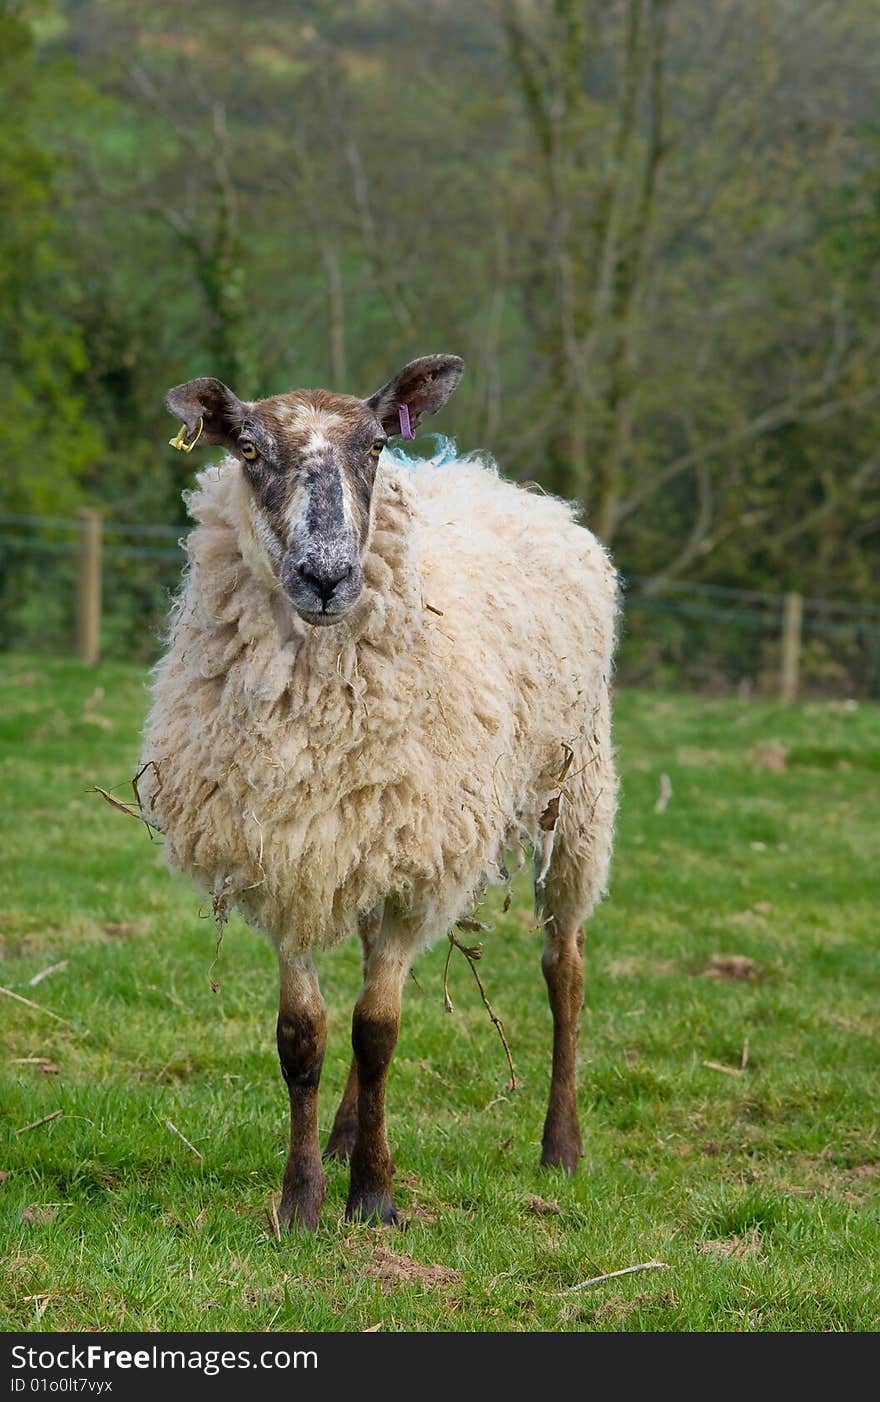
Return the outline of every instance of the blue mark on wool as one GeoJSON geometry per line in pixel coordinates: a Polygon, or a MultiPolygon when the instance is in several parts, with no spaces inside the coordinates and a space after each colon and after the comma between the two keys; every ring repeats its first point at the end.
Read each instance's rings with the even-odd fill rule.
{"type": "Polygon", "coordinates": [[[440,433],[420,435],[421,441],[432,439],[435,445],[434,452],[426,456],[412,456],[398,445],[387,447],[385,451],[389,453],[396,465],[411,471],[424,464],[441,469],[457,457],[455,441],[440,433]]]}

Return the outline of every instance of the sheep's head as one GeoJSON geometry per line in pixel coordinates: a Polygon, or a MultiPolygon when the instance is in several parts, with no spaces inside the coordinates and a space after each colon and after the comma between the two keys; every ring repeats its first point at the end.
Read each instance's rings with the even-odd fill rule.
{"type": "Polygon", "coordinates": [[[252,402],[243,402],[217,378],[199,378],[169,390],[165,407],[183,423],[190,440],[223,445],[238,457],[251,492],[253,518],[269,567],[303,619],[311,625],[330,625],[342,619],[357,602],[363,587],[363,560],[368,547],[372,497],[380,454],[390,436],[416,426],[423,413],[437,413],[455,388],[464,368],[461,358],[437,354],[412,361],[367,400],[320,390],[300,390],[252,402]]]}

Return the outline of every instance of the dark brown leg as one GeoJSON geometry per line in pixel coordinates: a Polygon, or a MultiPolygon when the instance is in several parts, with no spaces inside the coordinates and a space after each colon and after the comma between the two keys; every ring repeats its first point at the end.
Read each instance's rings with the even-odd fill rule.
{"type": "Polygon", "coordinates": [[[358,1089],[358,1134],[351,1156],[349,1192],[345,1217],[376,1221],[390,1225],[398,1221],[392,1195],[393,1164],[387,1141],[385,1123],[385,1091],[388,1068],[398,1036],[402,987],[409,967],[409,959],[390,954],[378,946],[369,961],[364,989],[353,1013],[352,1042],[357,1069],[358,1089]]]}
{"type": "MultiPolygon", "coordinates": [[[[352,1152],[357,1138],[358,1120],[358,1086],[357,1059],[353,1056],[345,1089],[335,1116],[324,1154],[325,1159],[347,1160],[352,1152]]],[[[358,919],[358,930],[362,944],[364,977],[371,952],[382,926],[383,906],[379,907],[358,919]]]]}
{"type": "Polygon", "coordinates": [[[582,952],[584,937],[582,928],[563,932],[552,919],[546,929],[542,968],[547,985],[554,1026],[552,1072],[549,1103],[542,1140],[542,1165],[560,1166],[572,1174],[583,1151],[576,1104],[576,1062],[579,1016],[583,1002],[584,977],[582,952]]]}
{"type": "Polygon", "coordinates": [[[326,1041],[326,1014],[311,956],[303,955],[291,961],[280,959],[281,993],[277,1032],[278,1049],[282,1072],[288,1088],[290,1104],[290,1150],[285,1171],[279,1217],[289,1227],[316,1228],[326,1185],[318,1143],[318,1089],[326,1041]]]}

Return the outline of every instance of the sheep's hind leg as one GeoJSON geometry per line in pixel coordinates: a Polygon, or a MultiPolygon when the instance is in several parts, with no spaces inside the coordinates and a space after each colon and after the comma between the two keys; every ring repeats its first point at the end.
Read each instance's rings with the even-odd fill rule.
{"type": "MultiPolygon", "coordinates": [[[[358,1122],[358,1086],[357,1059],[353,1056],[345,1089],[335,1116],[324,1154],[325,1159],[348,1160],[351,1154],[357,1138],[358,1122]]],[[[358,918],[358,929],[362,947],[364,977],[373,946],[381,929],[384,907],[380,905],[358,918]]]]}
{"type": "Polygon", "coordinates": [[[389,939],[387,923],[366,962],[364,987],[353,1012],[352,1042],[357,1072],[357,1137],[351,1154],[349,1191],[346,1209],[346,1218],[375,1221],[390,1225],[396,1223],[397,1215],[392,1196],[393,1164],[386,1136],[385,1117],[385,1090],[388,1069],[398,1036],[402,990],[411,962],[410,948],[396,939],[389,939]]]}
{"type": "Polygon", "coordinates": [[[576,1102],[576,1065],[579,1017],[583,1001],[584,973],[582,953],[584,938],[583,928],[560,924],[552,914],[547,919],[542,965],[553,1018],[553,1050],[550,1095],[542,1140],[542,1164],[549,1167],[560,1166],[572,1174],[583,1151],[576,1102]]]}
{"type": "Polygon", "coordinates": [[[578,1027],[584,992],[583,922],[591,914],[605,886],[609,868],[616,799],[616,783],[610,734],[610,717],[607,687],[602,681],[590,719],[585,749],[575,758],[575,772],[566,778],[555,826],[545,836],[543,853],[539,854],[535,902],[545,928],[542,963],[553,1019],[553,1060],[549,1103],[543,1132],[542,1164],[561,1167],[572,1174],[583,1151],[576,1104],[576,1070],[578,1027]]]}
{"type": "Polygon", "coordinates": [[[290,1149],[284,1176],[279,1218],[290,1227],[316,1228],[326,1186],[318,1142],[318,1089],[326,1042],[326,1014],[311,953],[289,958],[281,951],[279,958],[281,992],[277,1031],[277,1043],[282,1072],[288,1088],[290,1105],[290,1149]]]}

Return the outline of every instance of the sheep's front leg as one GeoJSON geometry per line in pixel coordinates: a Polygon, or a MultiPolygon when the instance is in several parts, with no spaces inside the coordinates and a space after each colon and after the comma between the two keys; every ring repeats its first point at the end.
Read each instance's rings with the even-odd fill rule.
{"type": "MultiPolygon", "coordinates": [[[[325,1158],[343,1161],[350,1157],[357,1137],[358,1119],[358,1087],[357,1060],[353,1056],[343,1096],[337,1110],[325,1150],[325,1158]]],[[[384,906],[380,905],[358,918],[358,930],[362,947],[364,978],[372,950],[381,930],[384,906]]]]}
{"type": "Polygon", "coordinates": [[[282,1072],[288,1088],[290,1105],[290,1149],[285,1171],[279,1216],[286,1225],[314,1229],[317,1225],[320,1207],[326,1191],[326,1183],[318,1142],[318,1089],[326,1042],[326,1014],[312,957],[309,953],[288,958],[282,951],[279,956],[280,976],[280,1007],[277,1025],[277,1043],[282,1072]]]}
{"type": "Polygon", "coordinates": [[[387,1141],[385,1123],[385,1091],[388,1068],[398,1037],[402,989],[410,964],[409,953],[382,938],[374,947],[368,959],[364,987],[353,1014],[352,1043],[357,1072],[357,1136],[351,1156],[349,1192],[345,1217],[376,1221],[390,1225],[398,1221],[392,1195],[393,1163],[387,1141]]]}

